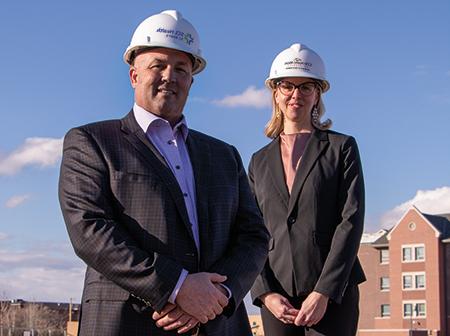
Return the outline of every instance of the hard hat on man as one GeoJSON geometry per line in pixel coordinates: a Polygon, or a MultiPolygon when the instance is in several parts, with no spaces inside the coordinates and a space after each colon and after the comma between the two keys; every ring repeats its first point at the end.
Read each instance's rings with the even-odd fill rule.
{"type": "Polygon", "coordinates": [[[131,41],[124,54],[123,58],[126,63],[131,65],[136,55],[139,51],[154,48],[169,48],[187,53],[193,60],[193,75],[200,72],[206,67],[206,61],[201,54],[199,36],[193,25],[182,16],[181,13],[175,10],[167,10],[149,17],[139,24],[132,37],[131,41]]]}

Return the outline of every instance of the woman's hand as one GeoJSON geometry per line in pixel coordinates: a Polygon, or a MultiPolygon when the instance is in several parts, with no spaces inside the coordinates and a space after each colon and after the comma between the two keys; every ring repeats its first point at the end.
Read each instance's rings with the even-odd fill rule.
{"type": "Polygon", "coordinates": [[[303,302],[299,312],[294,322],[296,326],[306,326],[310,327],[318,323],[323,317],[327,308],[328,302],[328,297],[320,293],[312,291],[308,296],[303,302]]]}
{"type": "Polygon", "coordinates": [[[299,311],[293,307],[290,303],[287,298],[277,293],[269,293],[264,295],[260,298],[263,303],[267,308],[275,317],[281,321],[286,324],[292,324],[297,316],[299,311]]]}

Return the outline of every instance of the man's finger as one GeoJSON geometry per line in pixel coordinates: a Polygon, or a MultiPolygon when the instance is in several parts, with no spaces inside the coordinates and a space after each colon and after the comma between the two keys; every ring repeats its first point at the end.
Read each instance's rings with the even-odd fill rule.
{"type": "Polygon", "coordinates": [[[166,315],[158,320],[157,321],[156,323],[158,327],[164,327],[180,319],[180,318],[184,313],[180,310],[182,309],[176,309],[170,312],[166,315]]]}
{"type": "Polygon", "coordinates": [[[199,324],[198,320],[191,318],[186,324],[177,330],[177,331],[179,334],[184,333],[194,328],[199,324]]]}
{"type": "Polygon", "coordinates": [[[227,277],[228,276],[218,274],[216,273],[210,273],[209,276],[210,281],[212,282],[216,282],[220,283],[226,281],[227,277]]]}
{"type": "Polygon", "coordinates": [[[171,311],[176,308],[176,305],[169,303],[167,303],[160,312],[155,311],[152,316],[153,319],[156,320],[157,320],[166,315],[171,311]]]}
{"type": "Polygon", "coordinates": [[[184,314],[181,316],[175,321],[169,324],[164,327],[164,330],[168,331],[170,330],[174,330],[182,327],[189,321],[191,317],[189,315],[185,314],[184,314]]]}

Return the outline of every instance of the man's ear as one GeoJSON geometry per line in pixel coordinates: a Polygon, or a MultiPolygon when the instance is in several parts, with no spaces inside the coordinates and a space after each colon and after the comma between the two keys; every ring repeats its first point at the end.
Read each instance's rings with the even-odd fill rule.
{"type": "Polygon", "coordinates": [[[132,87],[135,88],[136,84],[137,84],[137,80],[138,74],[135,67],[134,66],[130,66],[129,73],[130,82],[132,87]]]}

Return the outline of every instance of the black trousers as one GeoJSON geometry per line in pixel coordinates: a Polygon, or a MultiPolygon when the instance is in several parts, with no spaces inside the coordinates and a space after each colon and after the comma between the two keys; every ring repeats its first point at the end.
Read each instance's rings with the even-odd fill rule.
{"type": "MultiPolygon", "coordinates": [[[[359,290],[357,286],[348,286],[346,290],[341,304],[337,304],[332,302],[329,303],[325,314],[321,321],[317,324],[311,327],[296,326],[293,324],[285,324],[279,320],[264,306],[261,308],[261,314],[265,336],[356,336],[359,314],[359,290]]],[[[291,303],[296,308],[300,308],[301,304],[306,297],[295,298],[287,297],[291,303]]]]}

